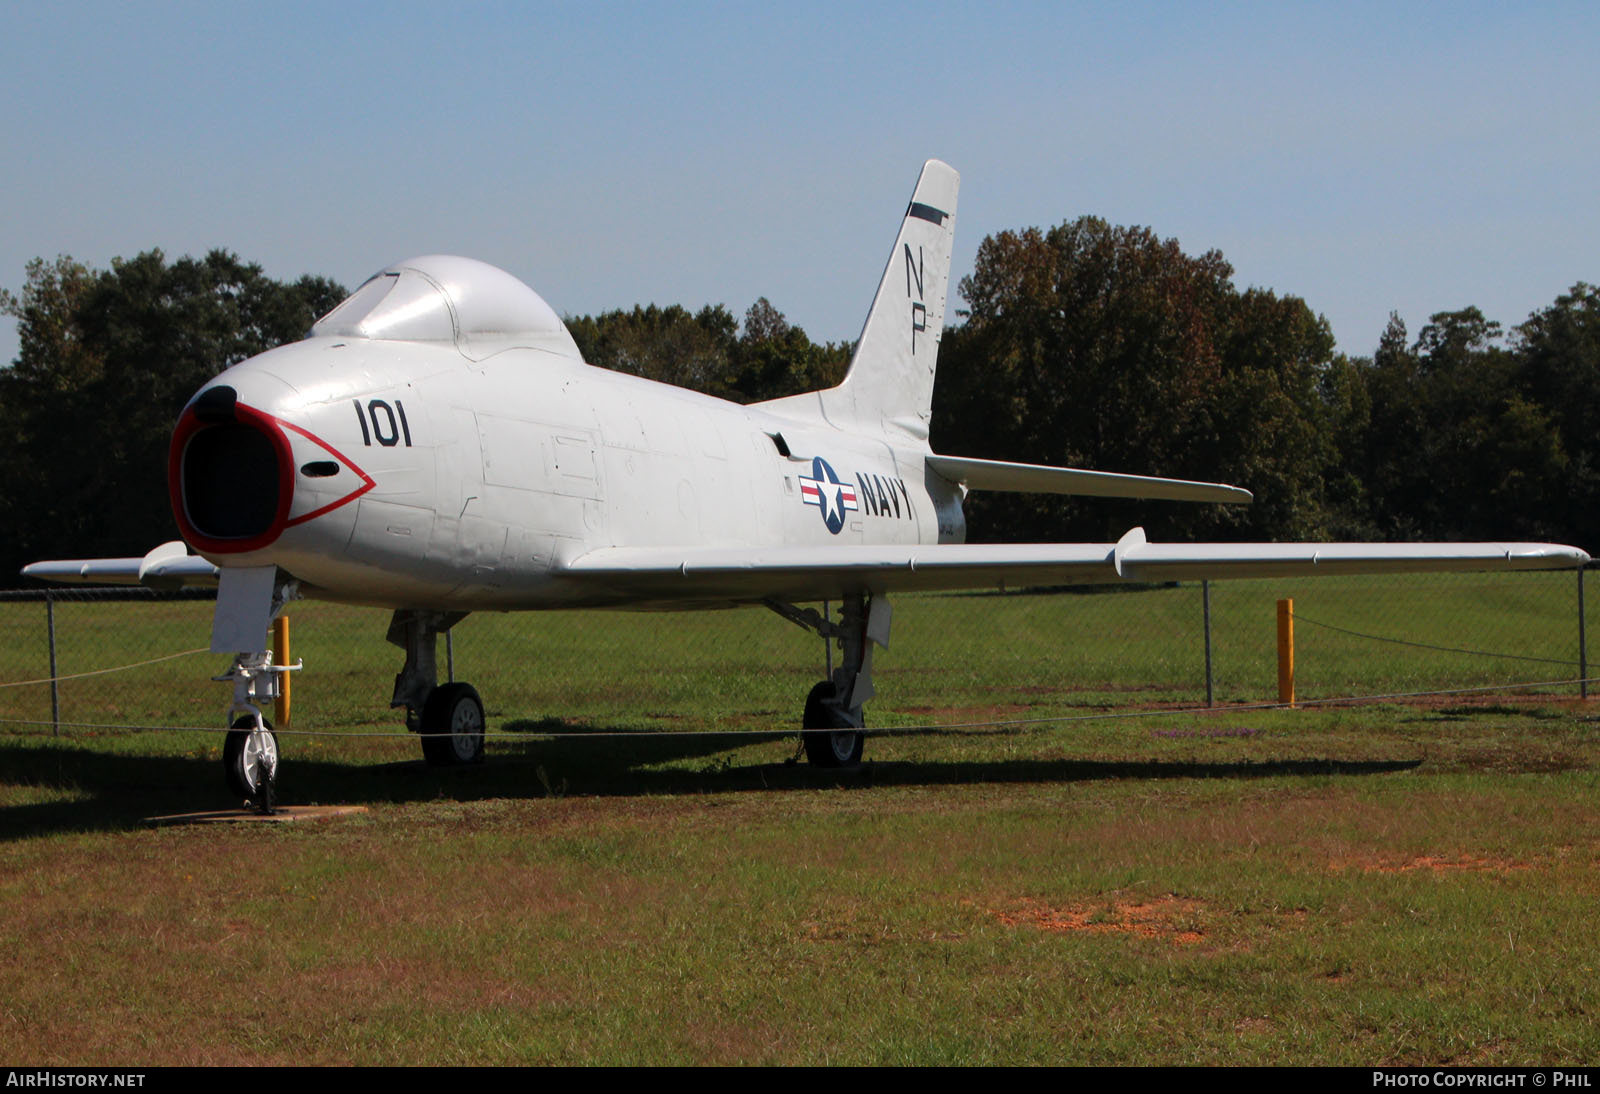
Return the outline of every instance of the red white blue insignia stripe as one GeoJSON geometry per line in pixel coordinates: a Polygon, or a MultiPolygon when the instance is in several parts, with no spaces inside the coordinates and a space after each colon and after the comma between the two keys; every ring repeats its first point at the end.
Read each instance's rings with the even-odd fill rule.
{"type": "Polygon", "coordinates": [[[859,511],[859,502],[855,485],[841,482],[831,466],[820,457],[815,457],[811,476],[799,476],[802,503],[819,507],[828,530],[833,534],[838,534],[844,526],[846,512],[859,511]]]}

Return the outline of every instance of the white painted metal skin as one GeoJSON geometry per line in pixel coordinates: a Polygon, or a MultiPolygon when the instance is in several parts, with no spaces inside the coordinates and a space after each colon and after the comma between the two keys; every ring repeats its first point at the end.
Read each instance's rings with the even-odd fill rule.
{"type": "MultiPolygon", "coordinates": [[[[567,578],[571,563],[599,548],[659,546],[733,550],[789,545],[935,544],[962,536],[958,486],[924,473],[925,446],[901,437],[863,436],[588,366],[575,353],[515,346],[473,361],[448,340],[396,343],[325,332],[326,322],[307,340],[236,365],[214,381],[285,426],[295,474],[286,525],[270,542],[241,551],[225,543],[202,553],[222,567],[274,565],[297,577],[305,594],[385,606],[450,610],[532,608],[627,603],[631,595],[600,581],[567,578]],[[819,456],[845,481],[827,492],[830,511],[805,501],[806,480],[816,480],[819,456]],[[311,477],[302,468],[332,461],[338,472],[311,477]]],[[[433,273],[439,261],[428,257],[401,266],[394,292],[433,273]]],[[[720,601],[750,599],[752,591],[740,589],[720,601]]]]}
{"type": "MultiPolygon", "coordinates": [[[[861,727],[860,704],[870,693],[870,644],[887,644],[887,592],[903,589],[1432,570],[1566,568],[1589,560],[1582,550],[1548,543],[1150,545],[1136,528],[1115,544],[966,545],[962,501],[968,488],[1236,503],[1251,499],[1239,487],[936,455],[927,443],[936,360],[946,304],[958,177],[945,163],[928,161],[909,204],[845,380],[838,387],[747,407],[587,365],[553,308],[510,274],[466,258],[428,255],[381,270],[299,341],[229,368],[194,396],[175,431],[170,474],[175,515],[197,558],[175,542],[140,558],[38,562],[23,572],[48,579],[173,585],[220,581],[213,649],[259,651],[270,616],[293,594],[396,608],[391,637],[409,651],[394,702],[413,711],[448,698],[437,719],[481,727],[477,696],[434,684],[431,640],[467,611],[580,607],[695,608],[761,601],[843,643],[835,691],[807,700],[807,726],[861,727]],[[840,628],[793,605],[826,599],[846,604],[840,628]]],[[[814,762],[851,762],[860,756],[859,732],[838,732],[814,762]]],[[[237,681],[277,671],[258,651],[235,662],[237,681]]],[[[254,710],[246,683],[236,682],[235,710],[254,710]]]]}

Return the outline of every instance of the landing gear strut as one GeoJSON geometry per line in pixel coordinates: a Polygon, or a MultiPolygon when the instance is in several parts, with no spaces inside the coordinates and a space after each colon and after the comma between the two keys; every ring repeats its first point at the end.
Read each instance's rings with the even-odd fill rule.
{"type": "MultiPolygon", "coordinates": [[[[214,653],[238,649],[228,670],[212,679],[232,684],[232,697],[227,713],[228,731],[223,752],[224,772],[230,791],[264,815],[275,812],[275,784],[278,767],[277,741],[261,710],[284,695],[284,674],[301,669],[301,663],[277,664],[271,651],[248,649],[261,643],[267,627],[299,593],[299,585],[269,566],[224,570],[220,577],[217,602],[214,614],[211,648],[214,653]]],[[[282,650],[287,661],[287,646],[282,650]]]]}
{"type": "Polygon", "coordinates": [[[808,693],[802,721],[802,740],[807,759],[814,766],[830,768],[854,767],[861,762],[865,734],[864,703],[875,694],[872,678],[872,644],[887,648],[892,611],[886,597],[865,593],[844,598],[836,623],[814,609],[803,610],[784,602],[768,601],[767,606],[785,618],[839,645],[840,664],[808,693]]]}
{"type": "Polygon", "coordinates": [[[422,735],[423,756],[431,766],[450,766],[477,763],[483,760],[485,723],[483,707],[477,692],[469,684],[454,682],[438,685],[437,638],[465,617],[465,612],[444,613],[415,610],[396,610],[387,633],[387,640],[407,651],[404,669],[396,676],[391,707],[405,707],[407,729],[422,735]]]}

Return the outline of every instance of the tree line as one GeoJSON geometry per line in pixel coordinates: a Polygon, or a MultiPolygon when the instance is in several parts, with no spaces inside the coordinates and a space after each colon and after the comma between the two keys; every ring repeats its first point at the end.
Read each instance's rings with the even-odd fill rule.
{"type": "Polygon", "coordinates": [[[1338,355],[1329,325],[1299,297],[1233,286],[1231,268],[1219,252],[1186,256],[1175,241],[1087,216],[1046,231],[1003,232],[982,242],[973,273],[959,285],[966,316],[945,337],[935,398],[934,443],[939,451],[1235,483],[1257,493],[1251,507],[1220,507],[976,495],[969,502],[969,524],[977,535],[1035,540],[1111,540],[1134,523],[1144,523],[1153,538],[1436,539],[1552,539],[1582,546],[1600,545],[1600,440],[1591,428],[1600,388],[1600,291],[1582,282],[1508,332],[1473,307],[1432,315],[1413,340],[1394,314],[1372,356],[1338,355]]]}
{"type": "MultiPolygon", "coordinates": [[[[961,280],[941,349],[931,442],[946,453],[1236,483],[1257,493],[1253,506],[1232,507],[979,493],[968,500],[969,534],[976,541],[1113,540],[1135,523],[1162,539],[1553,539],[1590,548],[1600,543],[1600,441],[1588,427],[1600,400],[1600,290],[1582,283],[1508,332],[1473,307],[1433,315],[1413,339],[1395,315],[1370,357],[1339,355],[1329,326],[1299,297],[1233,285],[1231,265],[1215,250],[1195,257],[1151,231],[1085,217],[1050,228],[1003,232],[982,241],[973,273],[961,280]]],[[[225,250],[174,261],[152,251],[95,270],[68,258],[30,262],[21,292],[0,291],[0,311],[18,319],[20,353],[0,374],[0,426],[10,441],[0,482],[0,573],[39,558],[134,554],[176,536],[165,488],[166,447],[176,416],[193,391],[223,368],[305,333],[346,291],[326,277],[279,281],[225,250]]],[[[725,307],[645,306],[565,319],[587,362],[750,403],[829,386],[843,377],[851,346],[813,341],[763,297],[738,318],[725,307]]]]}

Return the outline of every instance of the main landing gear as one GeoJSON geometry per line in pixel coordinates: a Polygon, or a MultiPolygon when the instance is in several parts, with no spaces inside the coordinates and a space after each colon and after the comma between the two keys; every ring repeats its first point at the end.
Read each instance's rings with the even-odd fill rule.
{"type": "Polygon", "coordinates": [[[465,617],[465,612],[444,613],[415,610],[395,611],[387,635],[388,641],[406,650],[404,669],[396,676],[391,707],[405,707],[407,729],[420,734],[425,760],[436,767],[480,763],[484,756],[485,718],[482,702],[473,686],[453,681],[439,686],[436,654],[438,637],[465,617]]]}
{"type": "MultiPolygon", "coordinates": [[[[775,613],[820,636],[840,653],[838,668],[830,668],[829,677],[815,685],[807,696],[802,721],[802,743],[809,763],[820,768],[847,768],[859,765],[863,756],[865,723],[862,705],[876,693],[872,680],[872,645],[887,648],[892,612],[885,596],[862,593],[844,598],[835,623],[824,613],[773,600],[765,602],[775,613]]],[[[406,708],[408,729],[421,735],[424,756],[430,765],[453,766],[482,762],[484,751],[485,721],[483,705],[475,689],[463,682],[437,683],[437,639],[467,615],[402,609],[394,613],[387,635],[388,641],[406,650],[405,666],[396,677],[391,706],[406,708]]]]}
{"type": "Polygon", "coordinates": [[[854,767],[860,763],[864,747],[864,714],[857,708],[857,721],[852,722],[848,711],[841,709],[837,686],[832,679],[821,681],[813,687],[806,699],[802,721],[802,743],[808,762],[814,766],[831,768],[854,767]]]}
{"type": "Polygon", "coordinates": [[[886,597],[859,593],[842,601],[837,624],[814,609],[801,609],[785,602],[767,601],[767,606],[783,617],[822,636],[826,642],[837,643],[841,663],[807,695],[802,722],[802,742],[808,762],[817,767],[846,768],[860,765],[864,746],[864,703],[876,693],[872,681],[872,645],[887,647],[892,613],[886,597]]]}
{"type": "MultiPolygon", "coordinates": [[[[805,701],[800,740],[808,760],[813,766],[836,769],[858,766],[862,760],[865,732],[864,705],[875,693],[872,677],[872,646],[888,647],[892,608],[884,596],[861,592],[843,599],[835,622],[824,612],[770,599],[765,604],[776,613],[825,639],[830,652],[828,677],[812,688],[805,701]],[[832,667],[831,650],[839,650],[839,665],[832,667]]],[[[392,617],[386,640],[406,650],[406,661],[396,678],[390,706],[405,709],[407,729],[420,735],[424,757],[431,766],[459,766],[483,761],[486,723],[482,701],[473,686],[459,682],[438,683],[437,640],[468,613],[398,610],[392,617]]],[[[264,812],[272,812],[278,757],[277,740],[260,710],[280,695],[282,675],[301,666],[274,664],[271,652],[239,653],[227,674],[214,678],[233,683],[234,693],[223,759],[229,788],[264,812]]],[[[274,596],[273,615],[293,593],[293,589],[279,589],[274,596]]]]}

